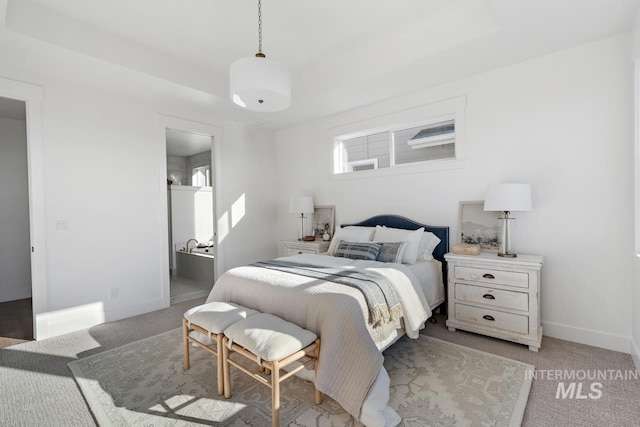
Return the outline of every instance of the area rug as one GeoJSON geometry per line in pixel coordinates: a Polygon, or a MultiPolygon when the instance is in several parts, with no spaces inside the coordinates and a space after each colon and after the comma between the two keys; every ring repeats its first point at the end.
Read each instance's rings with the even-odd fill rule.
{"type": "MultiPolygon", "coordinates": [[[[191,369],[184,371],[182,365],[181,328],[69,363],[70,368],[99,426],[194,426],[201,425],[248,426],[262,427],[271,425],[271,390],[232,368],[233,397],[228,400],[216,395],[215,358],[200,348],[191,348],[191,369]]],[[[533,366],[421,335],[416,341],[404,337],[385,352],[385,366],[391,378],[390,405],[402,416],[402,426],[518,426],[522,420],[531,384],[533,366]]],[[[281,425],[301,427],[314,426],[361,426],[334,401],[326,397],[322,405],[315,405],[312,384],[294,376],[282,384],[281,399],[281,425]]]]}

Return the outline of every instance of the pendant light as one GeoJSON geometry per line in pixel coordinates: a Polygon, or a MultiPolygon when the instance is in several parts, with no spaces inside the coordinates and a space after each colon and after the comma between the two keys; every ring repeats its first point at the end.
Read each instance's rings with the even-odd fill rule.
{"type": "Polygon", "coordinates": [[[236,104],[248,110],[262,112],[274,112],[283,110],[291,106],[291,75],[289,70],[281,64],[267,58],[262,51],[262,23],[261,0],[258,0],[258,51],[255,56],[240,59],[232,63],[230,67],[230,98],[236,104]]]}

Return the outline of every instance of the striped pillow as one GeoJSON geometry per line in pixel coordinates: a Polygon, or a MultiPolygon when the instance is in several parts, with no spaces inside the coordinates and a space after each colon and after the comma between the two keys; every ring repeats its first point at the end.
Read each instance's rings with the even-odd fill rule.
{"type": "Polygon", "coordinates": [[[378,244],[382,245],[377,258],[377,261],[392,263],[402,263],[403,257],[407,246],[407,242],[386,242],[378,244]]]}
{"type": "Polygon", "coordinates": [[[354,259],[358,259],[375,261],[377,258],[382,244],[377,243],[361,242],[355,242],[339,241],[333,256],[354,259]]]}

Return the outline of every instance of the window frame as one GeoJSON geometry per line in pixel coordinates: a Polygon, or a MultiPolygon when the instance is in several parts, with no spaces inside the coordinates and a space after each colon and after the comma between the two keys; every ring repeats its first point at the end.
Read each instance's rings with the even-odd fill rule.
{"type": "Polygon", "coordinates": [[[206,187],[210,187],[211,185],[211,165],[205,165],[201,166],[197,166],[192,168],[191,172],[191,176],[192,186],[206,187]],[[193,180],[195,173],[200,173],[201,171],[204,176],[205,185],[194,185],[193,180]]]}
{"type": "Polygon", "coordinates": [[[339,179],[358,178],[373,175],[377,176],[394,174],[413,173],[435,170],[457,169],[464,166],[466,156],[465,125],[466,95],[444,100],[409,109],[350,123],[332,128],[329,133],[333,144],[333,168],[331,172],[332,178],[339,179]],[[395,164],[394,142],[393,137],[395,132],[451,120],[455,122],[455,157],[451,158],[429,160],[399,164],[395,164]],[[353,172],[349,171],[343,171],[343,166],[349,162],[343,163],[344,157],[344,152],[341,141],[350,139],[364,137],[383,132],[389,132],[390,167],[353,172]]]}
{"type": "Polygon", "coordinates": [[[358,172],[362,172],[365,170],[358,171],[354,171],[352,167],[357,166],[371,165],[374,167],[371,169],[365,169],[368,170],[373,170],[378,169],[378,158],[374,158],[372,159],[359,160],[348,162],[347,163],[346,162],[348,171],[346,173],[358,172]]]}

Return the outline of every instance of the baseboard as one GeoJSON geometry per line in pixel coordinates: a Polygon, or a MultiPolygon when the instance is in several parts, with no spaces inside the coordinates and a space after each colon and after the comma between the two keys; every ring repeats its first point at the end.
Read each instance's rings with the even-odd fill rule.
{"type": "Polygon", "coordinates": [[[149,300],[105,311],[105,321],[109,322],[131,317],[166,308],[162,298],[159,299],[149,300]]]}
{"type": "Polygon", "coordinates": [[[104,323],[134,316],[157,310],[163,308],[163,299],[155,299],[113,309],[105,310],[103,302],[99,302],[78,306],[72,307],[40,314],[36,314],[36,339],[40,340],[92,327],[104,323]]]}
{"type": "Polygon", "coordinates": [[[631,349],[631,338],[629,337],[605,333],[572,326],[549,322],[542,322],[544,330],[544,335],[551,337],[607,349],[629,354],[631,349]]]}
{"type": "Polygon", "coordinates": [[[636,370],[640,372],[640,348],[633,338],[631,341],[631,355],[635,365],[636,369],[636,370]]]}
{"type": "Polygon", "coordinates": [[[3,289],[0,293],[0,302],[6,302],[24,299],[32,297],[32,292],[31,287],[26,288],[15,287],[17,288],[13,288],[3,289]]]}
{"type": "Polygon", "coordinates": [[[104,307],[102,302],[98,302],[41,313],[36,313],[35,317],[36,325],[36,339],[40,340],[57,336],[68,333],[87,328],[103,323],[105,318],[104,311],[104,307]]]}

